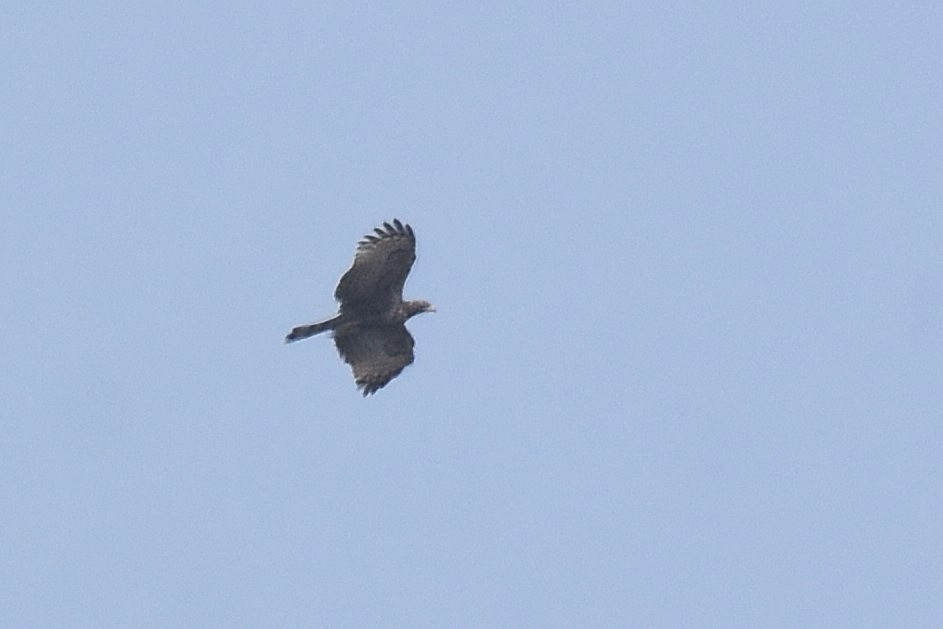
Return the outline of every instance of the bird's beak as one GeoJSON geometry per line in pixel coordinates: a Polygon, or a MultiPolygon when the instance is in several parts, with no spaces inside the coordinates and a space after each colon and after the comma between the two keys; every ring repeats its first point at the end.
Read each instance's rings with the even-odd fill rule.
{"type": "Polygon", "coordinates": [[[426,309],[426,312],[435,312],[437,311],[435,306],[430,304],[426,309]]]}

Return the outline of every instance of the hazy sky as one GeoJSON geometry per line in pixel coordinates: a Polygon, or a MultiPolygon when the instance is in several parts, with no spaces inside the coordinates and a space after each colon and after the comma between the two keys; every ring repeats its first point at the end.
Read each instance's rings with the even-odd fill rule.
{"type": "Polygon", "coordinates": [[[0,289],[0,501],[0,625],[7,627],[939,627],[943,621],[943,43],[943,9],[935,3],[308,3],[5,3],[0,10],[0,289]],[[415,227],[420,255],[405,291],[439,309],[411,320],[417,362],[378,394],[363,400],[328,337],[283,345],[289,328],[334,313],[333,290],[363,233],[396,216],[415,227]]]}

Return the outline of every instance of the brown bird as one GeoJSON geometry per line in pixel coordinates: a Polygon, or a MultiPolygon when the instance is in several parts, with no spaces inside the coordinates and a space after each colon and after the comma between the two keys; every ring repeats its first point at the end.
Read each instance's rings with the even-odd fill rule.
{"type": "Polygon", "coordinates": [[[338,315],[321,322],[295,327],[285,338],[285,342],[297,341],[331,329],[339,355],[351,366],[357,386],[365,396],[374,393],[402,372],[414,359],[414,340],[405,326],[405,321],[416,314],[435,311],[435,307],[425,300],[403,301],[402,294],[405,281],[415,259],[415,236],[411,227],[394,218],[392,224],[387,222],[359,241],[352,266],[341,278],[335,291],[335,299],[340,303],[338,315]]]}

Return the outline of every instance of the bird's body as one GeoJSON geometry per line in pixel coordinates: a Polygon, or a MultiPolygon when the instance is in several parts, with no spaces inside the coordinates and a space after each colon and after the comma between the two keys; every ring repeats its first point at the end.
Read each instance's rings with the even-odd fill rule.
{"type": "Polygon", "coordinates": [[[434,307],[427,301],[403,301],[402,294],[404,284],[415,258],[415,236],[411,227],[394,218],[393,224],[385,223],[359,242],[352,267],[341,277],[334,295],[340,304],[339,313],[330,319],[320,322],[296,327],[285,338],[286,342],[297,341],[328,330],[332,330],[336,347],[342,358],[351,366],[357,385],[366,397],[383,387],[414,360],[414,341],[404,324],[411,317],[422,312],[435,311],[434,307]]]}

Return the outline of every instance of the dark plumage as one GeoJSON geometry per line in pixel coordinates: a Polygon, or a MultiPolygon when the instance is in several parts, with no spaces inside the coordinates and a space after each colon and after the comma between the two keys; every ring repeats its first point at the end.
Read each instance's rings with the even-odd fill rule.
{"type": "Polygon", "coordinates": [[[392,224],[385,223],[359,242],[352,266],[341,278],[335,291],[335,298],[340,303],[339,314],[325,321],[296,327],[285,337],[285,342],[293,342],[332,329],[335,344],[341,357],[351,366],[356,383],[365,396],[382,388],[414,360],[414,341],[404,324],[409,318],[422,312],[436,311],[428,301],[403,301],[402,294],[404,284],[415,258],[415,236],[411,227],[394,218],[392,224]]]}

